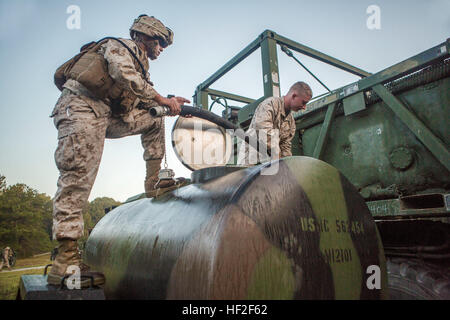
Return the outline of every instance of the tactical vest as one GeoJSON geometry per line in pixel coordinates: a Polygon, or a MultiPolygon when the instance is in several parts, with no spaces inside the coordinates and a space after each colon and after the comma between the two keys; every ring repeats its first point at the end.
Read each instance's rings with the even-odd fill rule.
{"type": "Polygon", "coordinates": [[[81,47],[80,53],[75,56],[66,62],[57,69],[54,76],[54,82],[58,89],[62,91],[64,83],[69,79],[76,80],[89,90],[96,98],[103,100],[109,99],[110,105],[114,113],[118,114],[122,114],[131,110],[136,104],[137,97],[133,94],[119,87],[111,77],[108,72],[108,63],[102,54],[98,52],[101,45],[102,45],[111,38],[121,43],[131,54],[139,66],[144,79],[148,81],[144,67],[135,54],[124,42],[116,38],[107,37],[95,42],[91,42],[81,47]]]}

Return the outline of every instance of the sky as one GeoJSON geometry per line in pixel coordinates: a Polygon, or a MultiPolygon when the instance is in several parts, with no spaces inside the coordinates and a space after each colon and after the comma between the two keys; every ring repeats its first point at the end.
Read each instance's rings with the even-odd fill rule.
{"type": "MultiPolygon", "coordinates": [[[[7,177],[7,184],[24,183],[51,197],[55,195],[58,172],[54,160],[54,152],[57,145],[57,132],[49,116],[60,94],[53,82],[53,75],[57,67],[75,55],[83,44],[106,36],[129,37],[129,30],[134,18],[143,13],[155,16],[174,31],[174,42],[156,60],[150,61],[150,74],[156,90],[162,95],[173,94],[191,99],[196,87],[267,29],[367,71],[375,73],[443,42],[450,36],[450,0],[413,1],[409,0],[385,0],[247,1],[242,0],[212,1],[131,1],[0,0],[0,173],[7,177]],[[71,5],[76,5],[80,10],[79,28],[67,28],[73,12],[66,12],[71,5]],[[373,17],[373,11],[366,12],[371,4],[379,7],[379,28],[369,29],[366,22],[373,17]]],[[[89,200],[105,196],[121,201],[144,191],[145,164],[139,135],[106,141],[101,164],[89,200]]],[[[260,50],[259,49],[214,84],[212,88],[256,99],[263,96],[263,86],[260,50]]],[[[281,91],[284,95],[291,84],[297,81],[305,81],[311,85],[315,97],[326,91],[290,58],[278,49],[281,91]]],[[[355,76],[296,53],[295,56],[309,68],[332,90],[359,79],[355,76]]],[[[180,163],[171,147],[171,131],[176,118],[166,118],[166,140],[168,164],[178,176],[190,177],[191,172],[180,163]]],[[[222,111],[219,106],[212,110],[218,113],[222,111]]]]}

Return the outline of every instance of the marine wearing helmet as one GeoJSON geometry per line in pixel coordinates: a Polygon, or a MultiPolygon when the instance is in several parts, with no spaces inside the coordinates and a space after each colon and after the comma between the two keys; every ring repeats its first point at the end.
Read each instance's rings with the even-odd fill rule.
{"type": "Polygon", "coordinates": [[[158,19],[147,15],[140,15],[133,23],[130,29],[131,40],[110,37],[84,45],[78,54],[60,67],[55,74],[55,83],[62,93],[51,115],[58,132],[58,146],[55,153],[55,161],[60,173],[57,191],[53,200],[53,238],[59,241],[58,251],[47,279],[49,284],[59,285],[64,277],[71,273],[69,266],[79,266],[81,277],[81,287],[89,286],[90,280],[82,275],[93,277],[95,286],[102,284],[105,280],[103,275],[89,270],[81,261],[77,240],[84,236],[83,206],[87,202],[99,168],[105,138],[117,138],[140,134],[144,153],[143,157],[146,163],[146,175],[144,185],[146,196],[151,197],[162,189],[170,187],[169,182],[173,185],[175,181],[165,181],[166,185],[158,184],[158,175],[165,150],[164,141],[164,118],[151,118],[147,109],[153,105],[168,106],[173,116],[179,114],[181,105],[190,100],[180,97],[166,98],[159,94],[150,80],[148,59],[155,60],[173,41],[173,32],[158,19]]]}

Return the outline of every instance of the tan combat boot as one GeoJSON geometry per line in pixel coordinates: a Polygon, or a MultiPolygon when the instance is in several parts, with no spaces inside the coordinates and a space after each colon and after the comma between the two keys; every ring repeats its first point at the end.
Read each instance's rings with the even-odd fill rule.
{"type": "Polygon", "coordinates": [[[169,180],[163,180],[159,181],[158,175],[160,170],[161,160],[163,159],[158,159],[154,160],[150,160],[146,161],[146,177],[144,187],[145,185],[145,193],[148,198],[152,198],[160,196],[168,192],[178,188],[185,185],[185,179],[183,178],[177,181],[173,179],[169,180]]]}
{"type": "Polygon", "coordinates": [[[159,179],[158,178],[158,174],[159,172],[162,159],[158,159],[154,160],[150,160],[146,161],[146,174],[144,186],[145,188],[145,192],[147,197],[153,197],[152,195],[155,190],[154,186],[155,186],[159,179]]]}
{"type": "MultiPolygon", "coordinates": [[[[99,272],[93,272],[89,271],[89,267],[82,263],[80,254],[78,248],[77,240],[66,239],[59,240],[58,253],[52,265],[51,271],[49,272],[47,280],[48,284],[61,286],[61,282],[64,277],[72,274],[67,270],[69,266],[76,266],[80,268],[80,284],[81,288],[86,288],[91,286],[92,282],[91,277],[93,278],[93,285],[97,286],[103,284],[105,281],[104,275],[99,272]]],[[[67,278],[63,283],[67,286],[67,278]]]]}

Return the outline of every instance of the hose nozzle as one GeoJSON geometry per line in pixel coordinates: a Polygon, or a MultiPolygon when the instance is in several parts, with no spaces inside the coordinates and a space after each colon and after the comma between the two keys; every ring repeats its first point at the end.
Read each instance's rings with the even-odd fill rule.
{"type": "Polygon", "coordinates": [[[153,107],[149,109],[149,112],[151,116],[156,117],[160,117],[165,116],[170,114],[170,110],[168,107],[162,106],[156,106],[158,107],[153,107]]]}

